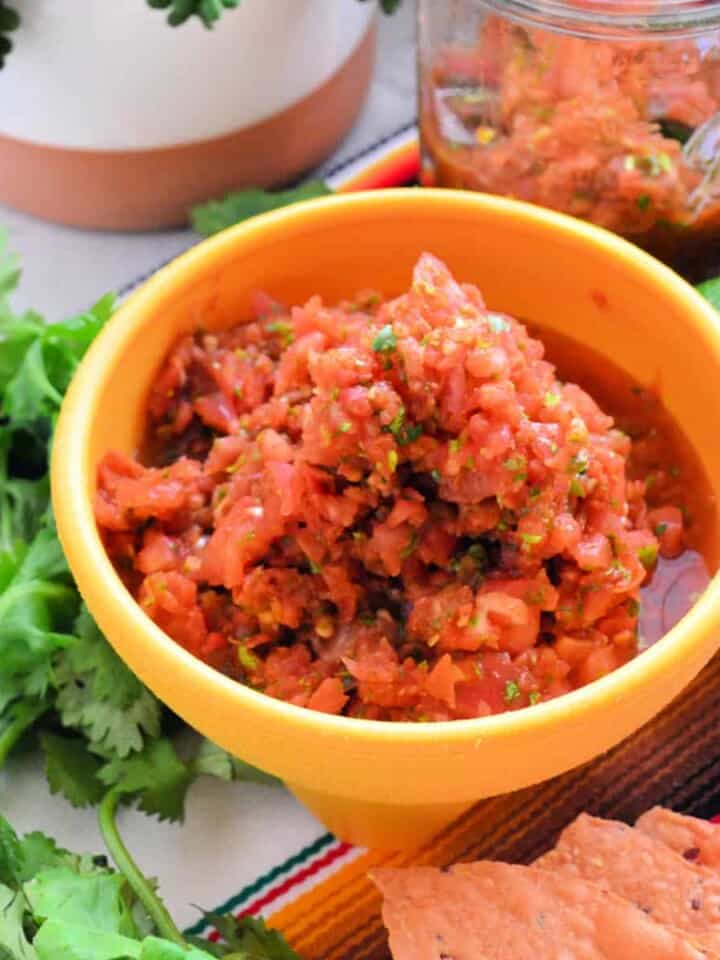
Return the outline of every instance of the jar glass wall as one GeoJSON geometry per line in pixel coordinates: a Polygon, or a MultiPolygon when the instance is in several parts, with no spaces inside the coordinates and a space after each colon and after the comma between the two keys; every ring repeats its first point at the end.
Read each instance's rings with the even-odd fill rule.
{"type": "Polygon", "coordinates": [[[640,244],[695,279],[720,267],[720,1],[684,0],[419,0],[420,108],[424,183],[503,194],[552,208],[594,222],[640,244]]]}

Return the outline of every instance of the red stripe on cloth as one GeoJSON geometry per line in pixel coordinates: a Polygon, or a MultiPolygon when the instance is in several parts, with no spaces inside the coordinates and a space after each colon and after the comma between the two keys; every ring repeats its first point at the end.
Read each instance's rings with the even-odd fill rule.
{"type": "MultiPolygon", "coordinates": [[[[258,913],[262,908],[272,903],[287,892],[327,867],[354,848],[349,843],[341,842],[308,866],[293,874],[252,902],[236,914],[238,918],[258,913]]],[[[215,942],[220,938],[216,930],[209,935],[209,940],[215,942]]]]}
{"type": "Polygon", "coordinates": [[[364,169],[351,177],[338,188],[338,192],[342,193],[404,185],[418,176],[420,165],[420,154],[418,142],[411,142],[395,149],[371,163],[364,169]]]}

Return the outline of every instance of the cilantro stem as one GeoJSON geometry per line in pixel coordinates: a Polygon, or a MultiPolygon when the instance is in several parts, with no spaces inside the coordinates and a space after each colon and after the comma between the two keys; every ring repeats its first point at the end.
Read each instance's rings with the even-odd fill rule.
{"type": "Polygon", "coordinates": [[[154,923],[159,935],[187,950],[188,946],[165,906],[135,862],[126,847],[119,833],[116,822],[116,815],[118,802],[124,791],[116,788],[106,794],[100,804],[98,814],[99,825],[104,841],[113,860],[154,923]]]}
{"type": "Polygon", "coordinates": [[[48,709],[47,704],[25,701],[10,709],[12,713],[12,718],[0,735],[0,768],[3,767],[11,751],[25,731],[48,709]]]}

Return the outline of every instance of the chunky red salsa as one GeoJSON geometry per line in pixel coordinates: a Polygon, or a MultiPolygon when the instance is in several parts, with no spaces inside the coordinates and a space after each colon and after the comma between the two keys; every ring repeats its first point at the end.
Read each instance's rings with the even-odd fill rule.
{"type": "Polygon", "coordinates": [[[426,158],[425,182],[507,195],[549,207],[586,219],[630,238],[687,271],[697,273],[701,267],[692,261],[698,255],[707,266],[709,248],[716,256],[720,237],[720,193],[718,189],[718,156],[720,144],[720,52],[716,46],[693,38],[676,39],[656,38],[607,40],[563,35],[547,29],[526,28],[500,16],[489,16],[480,24],[475,45],[447,47],[427,56],[422,85],[421,126],[426,158]]]}
{"type": "Polygon", "coordinates": [[[641,591],[661,558],[687,557],[687,524],[679,501],[662,494],[674,485],[667,447],[637,427],[633,442],[579,385],[561,381],[539,342],[514,318],[487,308],[477,288],[456,282],[438,259],[422,255],[407,293],[390,301],[365,291],[353,301],[327,307],[318,296],[287,311],[264,295],[256,298],[253,319],[225,331],[183,337],[171,350],[150,391],[145,462],[109,452],[99,466],[95,513],[110,555],[132,593],[150,617],[178,643],[216,668],[259,691],[312,709],[374,719],[427,721],[477,717],[536,704],[565,693],[621,666],[642,648],[638,627],[641,591]]]}

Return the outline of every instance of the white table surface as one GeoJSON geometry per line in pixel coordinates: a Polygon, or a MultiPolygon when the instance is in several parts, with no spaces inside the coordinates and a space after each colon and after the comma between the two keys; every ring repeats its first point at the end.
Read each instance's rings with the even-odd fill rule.
{"type": "MultiPolygon", "coordinates": [[[[12,248],[21,256],[24,272],[21,288],[14,302],[20,307],[32,307],[53,321],[83,309],[105,292],[121,287],[153,266],[177,254],[196,241],[198,237],[188,230],[180,230],[130,234],[89,231],[60,227],[0,206],[0,224],[9,230],[12,248]]],[[[322,169],[328,168],[413,119],[416,113],[414,54],[414,1],[407,0],[396,15],[381,18],[377,63],[374,80],[363,112],[350,134],[322,169]]]]}

